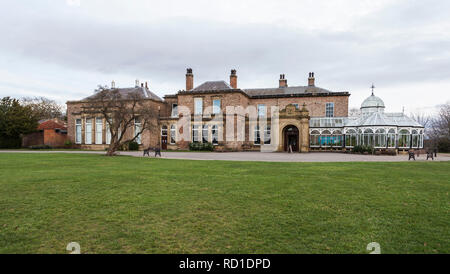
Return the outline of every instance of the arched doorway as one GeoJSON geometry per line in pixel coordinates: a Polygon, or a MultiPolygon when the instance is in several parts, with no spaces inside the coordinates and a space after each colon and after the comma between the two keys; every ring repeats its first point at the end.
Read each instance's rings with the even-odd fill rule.
{"type": "Polygon", "coordinates": [[[299,131],[297,127],[292,125],[288,125],[283,129],[284,143],[284,151],[288,151],[289,145],[293,146],[292,147],[292,151],[298,152],[299,150],[299,131]]]}

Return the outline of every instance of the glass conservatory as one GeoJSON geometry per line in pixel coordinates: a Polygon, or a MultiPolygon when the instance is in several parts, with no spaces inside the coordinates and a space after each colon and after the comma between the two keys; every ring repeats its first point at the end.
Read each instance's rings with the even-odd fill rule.
{"type": "Polygon", "coordinates": [[[411,148],[423,148],[423,143],[424,127],[403,113],[384,113],[385,106],[383,101],[373,94],[362,103],[360,114],[356,117],[342,117],[310,118],[310,146],[312,150],[320,148],[345,148],[350,149],[357,145],[374,147],[376,149],[384,149],[395,148],[401,150],[407,150],[411,148]]]}

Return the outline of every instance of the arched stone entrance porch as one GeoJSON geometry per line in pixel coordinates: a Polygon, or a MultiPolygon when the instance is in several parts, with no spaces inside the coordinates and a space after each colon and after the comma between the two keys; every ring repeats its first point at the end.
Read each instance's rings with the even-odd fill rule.
{"type": "Polygon", "coordinates": [[[293,125],[288,125],[283,128],[283,150],[285,151],[289,151],[289,146],[291,146],[293,152],[298,152],[299,150],[299,143],[300,139],[299,138],[299,131],[297,127],[293,125]]]}

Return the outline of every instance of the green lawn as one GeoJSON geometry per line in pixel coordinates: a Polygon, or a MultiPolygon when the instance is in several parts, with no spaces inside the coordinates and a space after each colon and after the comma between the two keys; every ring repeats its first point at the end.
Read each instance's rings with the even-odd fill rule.
{"type": "Polygon", "coordinates": [[[80,242],[82,253],[366,253],[367,244],[374,241],[380,243],[382,253],[450,253],[450,162],[352,163],[281,163],[169,160],[121,156],[112,158],[100,155],[66,154],[0,154],[0,253],[68,253],[65,249],[69,242],[80,242]]]}

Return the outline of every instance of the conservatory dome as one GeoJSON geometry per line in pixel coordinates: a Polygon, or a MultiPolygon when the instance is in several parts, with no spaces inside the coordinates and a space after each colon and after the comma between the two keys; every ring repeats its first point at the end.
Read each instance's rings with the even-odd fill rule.
{"type": "Polygon", "coordinates": [[[361,109],[366,108],[386,108],[382,99],[376,96],[372,93],[372,95],[367,98],[363,101],[361,105],[361,109]]]}

